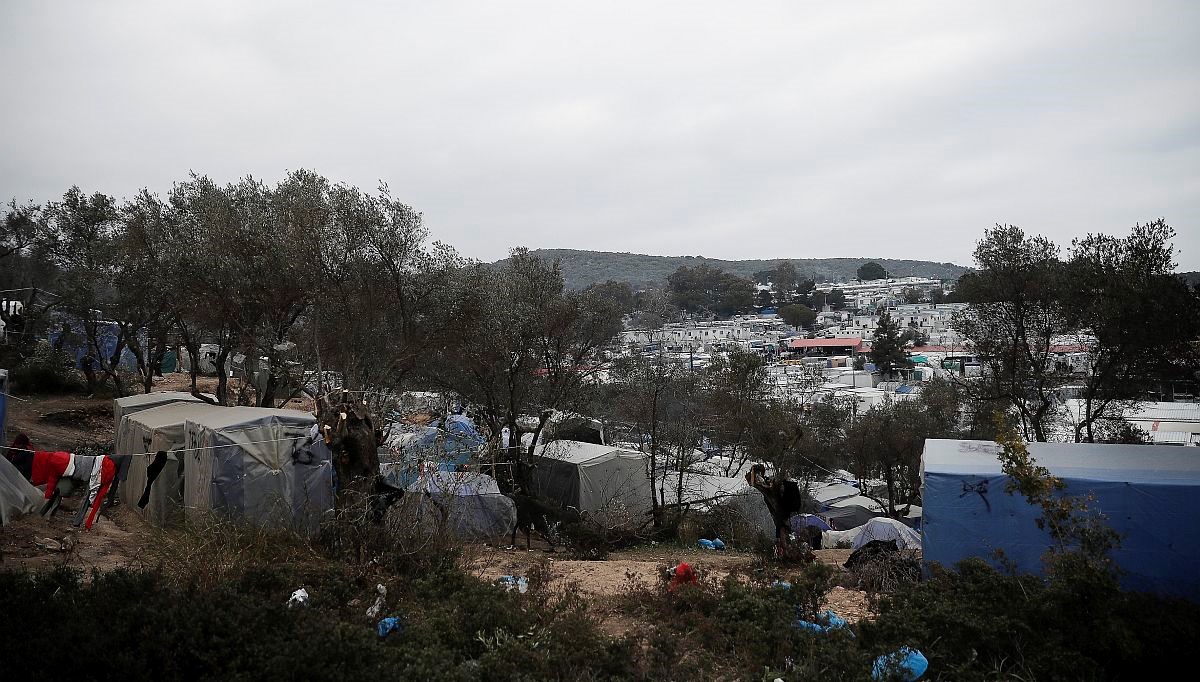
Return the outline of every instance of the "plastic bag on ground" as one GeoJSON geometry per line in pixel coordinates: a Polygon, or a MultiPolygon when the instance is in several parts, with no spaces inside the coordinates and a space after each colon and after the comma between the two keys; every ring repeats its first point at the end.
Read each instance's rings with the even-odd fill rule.
{"type": "Polygon", "coordinates": [[[885,679],[888,672],[894,670],[899,671],[904,682],[916,682],[928,669],[928,659],[918,650],[907,647],[903,647],[892,653],[879,656],[875,661],[872,672],[872,679],[877,680],[885,679]]]}

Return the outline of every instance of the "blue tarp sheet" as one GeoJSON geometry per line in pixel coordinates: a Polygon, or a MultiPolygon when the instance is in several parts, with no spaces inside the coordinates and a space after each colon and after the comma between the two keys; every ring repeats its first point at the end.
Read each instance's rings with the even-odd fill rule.
{"type": "MultiPolygon", "coordinates": [[[[1113,553],[1114,560],[1126,573],[1122,580],[1124,588],[1186,598],[1200,603],[1200,517],[1193,506],[1200,493],[1200,458],[1193,449],[1180,447],[1044,443],[1030,443],[1029,450],[1034,459],[1067,484],[1065,495],[1095,495],[1093,507],[1104,513],[1110,526],[1122,536],[1120,548],[1113,553]]],[[[1029,504],[1021,495],[1005,493],[1006,476],[1001,472],[997,444],[984,441],[927,440],[923,460],[923,559],[948,566],[972,556],[994,561],[991,553],[998,548],[1023,572],[1042,573],[1041,557],[1053,542],[1036,524],[1042,509],[1029,504]]]]}
{"type": "MultiPolygon", "coordinates": [[[[75,368],[81,368],[80,362],[83,357],[91,351],[85,332],[81,323],[71,323],[72,331],[63,345],[63,351],[75,357],[75,368]]],[[[115,349],[119,333],[116,323],[99,323],[97,335],[99,347],[105,358],[111,357],[115,349]]],[[[136,358],[126,347],[122,352],[120,367],[132,372],[137,370],[136,358]]],[[[61,324],[59,329],[50,333],[48,339],[51,345],[55,345],[61,333],[61,324]]],[[[139,332],[141,342],[145,345],[145,331],[139,332]]],[[[95,368],[99,372],[99,364],[95,368]]]]}

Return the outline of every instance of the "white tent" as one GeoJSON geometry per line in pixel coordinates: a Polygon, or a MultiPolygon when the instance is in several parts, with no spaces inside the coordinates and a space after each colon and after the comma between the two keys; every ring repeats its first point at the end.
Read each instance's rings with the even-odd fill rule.
{"type": "Polygon", "coordinates": [[[205,416],[223,412],[229,408],[193,400],[163,404],[126,414],[118,423],[114,448],[114,460],[128,456],[126,477],[119,490],[122,501],[133,510],[141,512],[146,519],[160,525],[176,520],[182,514],[183,504],[184,459],[182,453],[185,441],[185,421],[190,420],[202,420],[205,416]],[[155,480],[147,506],[141,510],[137,505],[146,488],[149,467],[154,458],[140,453],[153,453],[166,450],[168,461],[155,480]]]}
{"type": "Polygon", "coordinates": [[[533,485],[535,493],[566,506],[618,519],[638,516],[650,510],[652,505],[652,488],[648,473],[648,455],[638,451],[590,443],[560,440],[537,446],[533,458],[533,485]]]}
{"type": "Polygon", "coordinates": [[[870,520],[862,526],[851,531],[857,533],[851,544],[852,548],[857,549],[874,540],[895,541],[898,549],[920,549],[922,544],[921,535],[898,520],[884,517],[879,517],[870,520]]]}
{"type": "Polygon", "coordinates": [[[219,512],[229,517],[263,525],[289,526],[302,531],[313,532],[322,515],[332,508],[332,462],[323,441],[312,437],[316,420],[312,414],[295,410],[243,407],[230,407],[185,422],[184,503],[187,515],[219,512]]]}

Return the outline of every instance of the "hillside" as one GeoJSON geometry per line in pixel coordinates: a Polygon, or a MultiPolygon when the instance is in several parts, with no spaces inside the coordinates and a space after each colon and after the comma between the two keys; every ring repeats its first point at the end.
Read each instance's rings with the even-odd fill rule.
{"type": "MultiPolygon", "coordinates": [[[[637,286],[653,285],[664,282],[667,276],[682,266],[696,266],[703,263],[737,275],[752,278],[756,272],[772,268],[785,259],[737,260],[726,260],[693,256],[663,256],[564,249],[540,249],[532,252],[545,259],[561,259],[563,274],[567,287],[577,289],[608,280],[627,281],[637,286]]],[[[858,267],[869,261],[878,262],[896,276],[923,276],[947,279],[954,279],[970,268],[949,263],[862,257],[858,258],[791,259],[801,276],[811,277],[818,281],[843,281],[854,277],[858,267]]]]}

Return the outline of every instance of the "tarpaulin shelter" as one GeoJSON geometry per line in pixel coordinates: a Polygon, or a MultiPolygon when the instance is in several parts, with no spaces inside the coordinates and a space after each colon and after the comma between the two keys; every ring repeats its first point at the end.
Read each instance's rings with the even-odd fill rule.
{"type": "Polygon", "coordinates": [[[44,501],[43,492],[31,484],[6,457],[0,457],[0,526],[9,524],[15,518],[35,511],[44,501]]]}
{"type": "Polygon", "coordinates": [[[328,449],[314,442],[316,418],[310,413],[283,409],[240,407],[230,407],[185,423],[184,504],[188,515],[214,512],[260,525],[288,526],[302,530],[313,530],[322,515],[332,508],[332,466],[328,449]]]}
{"type": "Polygon", "coordinates": [[[873,518],[880,517],[880,513],[859,505],[847,505],[849,506],[831,507],[821,512],[820,516],[835,530],[847,530],[861,526],[873,518]]]}
{"type": "Polygon", "coordinates": [[[404,503],[415,506],[420,523],[430,524],[433,529],[445,529],[464,539],[478,540],[492,538],[511,532],[517,521],[517,514],[513,500],[502,494],[495,480],[488,475],[472,472],[435,471],[422,476],[408,486],[404,503]]]}
{"type": "Polygon", "coordinates": [[[648,455],[639,451],[584,442],[560,440],[537,446],[534,451],[532,482],[536,494],[582,511],[628,517],[642,514],[652,508],[652,486],[649,478],[648,455]]]}
{"type": "Polygon", "coordinates": [[[125,464],[125,478],[118,491],[122,500],[130,508],[141,513],[149,521],[161,525],[180,520],[183,512],[184,458],[181,454],[185,444],[185,425],[187,420],[202,420],[207,416],[231,409],[223,406],[211,405],[194,399],[160,405],[125,414],[118,423],[114,448],[114,459],[125,464]],[[149,467],[154,457],[143,453],[153,453],[167,451],[167,462],[155,479],[147,505],[144,509],[137,506],[146,487],[149,467]]]}
{"type": "MultiPolygon", "coordinates": [[[[1167,446],[1054,443],[1028,443],[1029,455],[1066,483],[1065,495],[1095,495],[1091,507],[1104,513],[1108,525],[1121,536],[1120,546],[1111,555],[1123,572],[1122,584],[1125,588],[1187,598],[1200,602],[1200,529],[1194,504],[1200,493],[1200,461],[1189,448],[1167,446]]],[[[1043,553],[1054,544],[1046,531],[1039,529],[1036,520],[1043,515],[1040,507],[1029,504],[1023,496],[1004,492],[1009,478],[1002,473],[998,445],[985,441],[926,440],[923,458],[923,559],[949,566],[969,556],[990,559],[997,548],[1022,572],[1041,573],[1043,553]]]]}
{"type": "MultiPolygon", "coordinates": [[[[121,424],[125,416],[164,405],[176,403],[204,403],[200,399],[186,392],[174,391],[162,391],[143,394],[136,394],[114,399],[113,404],[114,423],[115,431],[119,440],[121,424]]],[[[125,454],[133,452],[142,452],[143,450],[130,449],[122,453],[114,453],[113,459],[117,467],[116,480],[122,482],[127,480],[133,460],[125,454]]],[[[124,500],[126,483],[118,483],[118,488],[124,500]]],[[[140,489],[136,495],[142,494],[140,489]]]]}
{"type": "Polygon", "coordinates": [[[878,517],[870,520],[863,525],[853,530],[856,534],[851,543],[852,549],[857,549],[874,540],[895,541],[898,549],[922,549],[922,539],[920,534],[898,520],[884,517],[878,517]]]}
{"type": "Polygon", "coordinates": [[[189,393],[180,391],[162,391],[143,394],[136,394],[114,399],[113,404],[114,423],[119,429],[123,416],[141,411],[172,403],[187,402],[201,403],[203,401],[189,393]]]}

